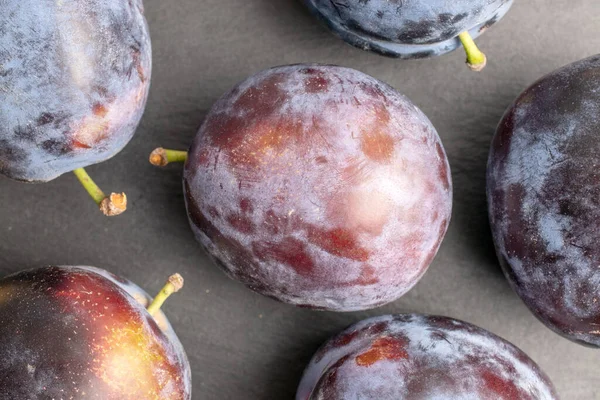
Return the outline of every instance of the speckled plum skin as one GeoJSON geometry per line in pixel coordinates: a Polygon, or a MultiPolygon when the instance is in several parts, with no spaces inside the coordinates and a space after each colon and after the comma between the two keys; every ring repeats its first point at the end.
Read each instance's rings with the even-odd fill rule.
{"type": "Polygon", "coordinates": [[[458,35],[463,32],[468,31],[474,39],[502,18],[512,6],[513,0],[302,0],[317,17],[337,35],[350,44],[365,50],[373,51],[382,55],[406,59],[424,58],[442,55],[458,48],[461,44],[458,35]]]}
{"type": "Polygon", "coordinates": [[[355,400],[362,399],[395,400],[554,400],[559,399],[549,379],[527,355],[510,343],[476,326],[460,321],[444,317],[413,315],[388,315],[365,320],[354,325],[325,343],[318,351],[306,369],[296,396],[296,400],[355,400]]]}
{"type": "Polygon", "coordinates": [[[525,91],[508,110],[500,123],[492,145],[488,166],[488,193],[489,213],[498,256],[507,277],[514,289],[538,318],[553,330],[571,340],[596,347],[600,346],[600,250],[597,245],[600,240],[600,133],[600,55],[567,66],[541,79],[525,91]]]}
{"type": "Polygon", "coordinates": [[[428,119],[413,103],[386,84],[353,69],[321,65],[293,65],[269,69],[247,79],[221,98],[210,111],[193,142],[183,176],[186,204],[193,231],[206,250],[230,276],[264,295],[299,306],[340,311],[367,309],[395,300],[417,283],[436,254],[447,228],[451,213],[451,179],[447,159],[438,135],[428,119]]]}
{"type": "Polygon", "coordinates": [[[141,0],[4,0],[1,5],[0,22],[0,139],[0,173],[17,180],[33,182],[46,182],[75,169],[104,161],[118,153],[132,138],[144,110],[151,77],[151,44],[141,0]]]}
{"type": "Polygon", "coordinates": [[[47,267],[15,274],[0,280],[0,384],[0,399],[84,399],[117,400],[191,400],[191,371],[184,349],[163,313],[159,311],[154,318],[144,309],[152,299],[135,284],[100,269],[89,267],[47,267]]]}

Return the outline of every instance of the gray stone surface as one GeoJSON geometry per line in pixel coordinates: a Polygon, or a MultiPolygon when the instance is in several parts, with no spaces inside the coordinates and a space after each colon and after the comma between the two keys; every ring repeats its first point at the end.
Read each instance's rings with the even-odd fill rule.
{"type": "Polygon", "coordinates": [[[130,200],[130,211],[111,220],[98,213],[72,175],[67,175],[45,185],[27,185],[0,178],[0,273],[49,264],[84,264],[106,268],[132,279],[150,292],[157,291],[168,274],[179,270],[187,279],[187,288],[164,307],[187,349],[194,373],[194,399],[292,399],[305,364],[324,340],[351,323],[369,316],[395,312],[421,312],[447,315],[473,322],[515,343],[535,359],[553,380],[563,400],[600,399],[598,352],[561,339],[538,322],[510,289],[495,260],[486,213],[484,180],[488,147],[496,125],[504,111],[517,94],[536,79],[562,65],[593,54],[600,49],[600,2],[579,0],[518,0],[506,18],[477,41],[489,57],[489,66],[481,75],[467,71],[460,51],[432,60],[406,62],[384,58],[349,47],[325,31],[296,0],[179,0],[173,1],[145,0],[154,48],[154,76],[147,110],[137,134],[129,146],[113,160],[88,170],[106,189],[127,190],[130,200]],[[422,281],[406,296],[392,304],[374,311],[345,314],[325,313],[296,309],[256,295],[229,279],[209,262],[193,239],[183,208],[180,167],[157,170],[146,163],[149,152],[158,145],[185,149],[212,103],[236,82],[261,69],[275,65],[308,61],[339,64],[359,69],[391,84],[418,104],[436,125],[450,158],[455,188],[454,214],[450,229],[436,260],[422,281]]]}

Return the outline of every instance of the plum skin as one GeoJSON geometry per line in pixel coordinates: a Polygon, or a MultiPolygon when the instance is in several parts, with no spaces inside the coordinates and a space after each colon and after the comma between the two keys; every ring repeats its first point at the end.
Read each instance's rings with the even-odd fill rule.
{"type": "Polygon", "coordinates": [[[381,316],[359,322],[328,341],[319,349],[307,367],[297,391],[296,400],[376,399],[381,400],[421,399],[488,400],[556,400],[558,396],[549,379],[529,357],[515,346],[491,333],[468,323],[445,317],[407,314],[381,316]]]}
{"type": "Polygon", "coordinates": [[[348,311],[372,308],[395,300],[416,284],[432,261],[445,234],[451,215],[452,192],[449,166],[439,137],[426,116],[411,102],[388,85],[353,69],[321,65],[293,65],[273,68],[254,75],[223,96],[210,111],[193,142],[184,171],[184,185],[186,204],[192,228],[198,240],[228,275],[264,295],[299,306],[329,310],[348,311]]]}
{"type": "Polygon", "coordinates": [[[153,318],[144,310],[151,300],[150,296],[135,284],[98,268],[62,266],[41,268],[17,273],[0,280],[0,393],[10,399],[41,398],[79,398],[85,394],[85,398],[108,400],[159,399],[172,400],[191,400],[191,370],[184,349],[164,314],[160,310],[153,318]]]}
{"type": "Polygon", "coordinates": [[[600,56],[594,56],[559,69],[543,78],[524,91],[507,111],[499,125],[492,143],[488,164],[487,187],[489,214],[498,257],[510,284],[531,310],[545,325],[567,338],[582,344],[596,347],[600,346],[600,305],[598,291],[600,283],[600,252],[596,246],[600,237],[600,177],[597,167],[600,148],[597,137],[600,130],[600,56]]]}
{"type": "Polygon", "coordinates": [[[364,50],[372,51],[386,56],[404,59],[416,59],[437,56],[450,52],[461,46],[458,35],[467,30],[474,39],[503,17],[513,4],[513,0],[464,0],[458,1],[436,0],[402,1],[374,0],[302,0],[311,12],[335,34],[348,43],[364,50]]]}
{"type": "Polygon", "coordinates": [[[143,14],[142,0],[93,0],[63,1],[3,0],[0,18],[0,137],[0,173],[12,179],[30,182],[46,182],[70,171],[104,161],[114,156],[130,141],[142,116],[148,93],[151,74],[151,46],[147,23],[143,14]]]}

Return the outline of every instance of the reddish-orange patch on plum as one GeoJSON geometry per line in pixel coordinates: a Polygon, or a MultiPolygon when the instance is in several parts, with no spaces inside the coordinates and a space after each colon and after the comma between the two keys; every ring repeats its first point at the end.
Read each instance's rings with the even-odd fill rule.
{"type": "Polygon", "coordinates": [[[518,388],[517,388],[512,380],[506,380],[490,371],[486,369],[482,371],[481,376],[484,382],[485,387],[494,394],[501,398],[506,399],[523,399],[522,394],[518,388]]]}
{"type": "Polygon", "coordinates": [[[103,105],[99,103],[95,103],[93,106],[92,110],[94,114],[95,115],[101,118],[104,118],[108,113],[108,109],[103,105]]]}
{"type": "Polygon", "coordinates": [[[92,148],[92,147],[88,145],[77,140],[72,140],[72,142],[71,147],[75,149],[88,149],[92,148]]]}
{"type": "Polygon", "coordinates": [[[331,254],[341,257],[359,261],[365,261],[369,259],[370,253],[369,251],[359,246],[355,237],[348,229],[338,228],[331,230],[323,230],[313,226],[308,226],[308,238],[310,242],[321,248],[331,254]]]}
{"type": "Polygon", "coordinates": [[[242,93],[230,107],[243,116],[236,116],[224,114],[216,114],[207,120],[204,130],[211,133],[208,138],[214,145],[224,150],[231,156],[233,151],[238,150],[243,142],[253,135],[253,129],[258,121],[263,121],[271,116],[287,100],[288,95],[278,87],[286,77],[280,73],[269,76],[257,85],[251,86],[242,93]]]}
{"type": "Polygon", "coordinates": [[[109,125],[105,118],[93,115],[95,116],[86,117],[73,133],[73,137],[71,141],[71,147],[73,148],[88,149],[108,138],[109,132],[109,125]]]}
{"type": "Polygon", "coordinates": [[[406,338],[387,337],[383,337],[374,341],[370,349],[356,357],[356,362],[358,366],[369,367],[379,361],[388,360],[400,360],[408,358],[408,353],[406,349],[408,342],[406,338]]]}
{"type": "MultiPolygon", "coordinates": [[[[258,84],[249,88],[241,94],[233,105],[233,109],[239,110],[245,114],[244,120],[257,120],[262,117],[271,115],[283,102],[283,98],[287,98],[287,95],[280,89],[279,85],[284,81],[284,74],[273,74],[258,84]]],[[[230,131],[230,134],[236,134],[236,131],[230,131]]]]}
{"type": "Polygon", "coordinates": [[[263,261],[276,261],[285,264],[292,268],[300,275],[307,276],[312,274],[315,266],[312,257],[308,254],[304,243],[292,237],[287,237],[278,243],[268,243],[257,241],[252,243],[253,252],[257,257],[263,261]]]}
{"type": "Polygon", "coordinates": [[[230,143],[226,149],[231,163],[234,167],[239,166],[244,166],[243,171],[246,175],[253,170],[247,167],[254,168],[261,166],[271,165],[279,157],[290,148],[290,143],[301,139],[302,124],[298,121],[285,118],[272,118],[252,124],[242,130],[245,139],[237,142],[237,144],[230,143]]]}
{"type": "Polygon", "coordinates": [[[361,138],[361,149],[368,158],[374,161],[381,162],[390,162],[393,155],[394,149],[394,138],[381,130],[377,129],[372,131],[363,131],[361,138]]]}
{"type": "Polygon", "coordinates": [[[140,77],[141,82],[145,82],[146,80],[145,76],[145,72],[141,64],[138,64],[136,68],[136,69],[138,73],[139,79],[140,77]]]}

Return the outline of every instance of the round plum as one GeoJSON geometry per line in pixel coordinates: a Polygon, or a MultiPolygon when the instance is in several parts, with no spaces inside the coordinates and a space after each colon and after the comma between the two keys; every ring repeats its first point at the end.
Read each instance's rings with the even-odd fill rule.
{"type": "Polygon", "coordinates": [[[489,158],[487,191],[490,219],[498,256],[507,277],[513,288],[537,317],[550,328],[569,339],[583,344],[600,347],[600,251],[597,244],[600,239],[600,144],[597,137],[600,132],[600,56],[594,56],[559,69],[538,81],[522,93],[507,111],[499,125],[493,141],[489,158]]]}
{"type": "MultiPolygon", "coordinates": [[[[504,16],[512,5],[513,0],[419,0],[411,1],[393,0],[303,0],[311,12],[327,25],[334,33],[350,44],[362,49],[372,51],[387,56],[408,59],[423,58],[441,55],[454,50],[463,43],[467,52],[473,52],[472,56],[477,57],[477,51],[472,41],[504,16]]],[[[482,60],[476,60],[470,64],[483,68],[486,62],[482,60]]]]}
{"type": "Polygon", "coordinates": [[[325,343],[317,352],[306,369],[296,396],[296,400],[338,400],[357,399],[404,400],[557,400],[558,396],[549,379],[527,355],[510,343],[476,326],[460,321],[444,317],[417,315],[382,316],[365,320],[354,325],[325,343]]]}
{"type": "Polygon", "coordinates": [[[62,266],[23,271],[0,280],[0,391],[2,399],[58,399],[125,400],[159,399],[164,400],[191,400],[191,370],[183,347],[160,307],[165,298],[183,284],[178,274],[171,277],[168,284],[154,300],[135,284],[98,268],[74,266],[62,266]]]}
{"type": "Polygon", "coordinates": [[[363,73],[343,67],[320,65],[293,65],[268,69],[249,78],[218,100],[207,116],[192,144],[184,171],[185,200],[193,231],[206,250],[229,275],[257,292],[285,302],[313,308],[344,311],[372,308],[393,301],[412,288],[425,272],[436,253],[447,229],[451,213],[451,179],[446,155],[435,129],[423,113],[405,97],[389,86],[363,73]]]}
{"type": "MultiPolygon", "coordinates": [[[[81,168],[107,160],[119,152],[131,139],[142,116],[148,94],[151,72],[151,42],[141,0],[88,0],[66,1],[4,0],[0,17],[0,130],[0,173],[12,179],[30,182],[48,182],[67,172],[77,171],[79,179],[91,185],[91,181],[81,168]]],[[[91,192],[98,204],[103,198],[100,194],[91,192]]]]}

